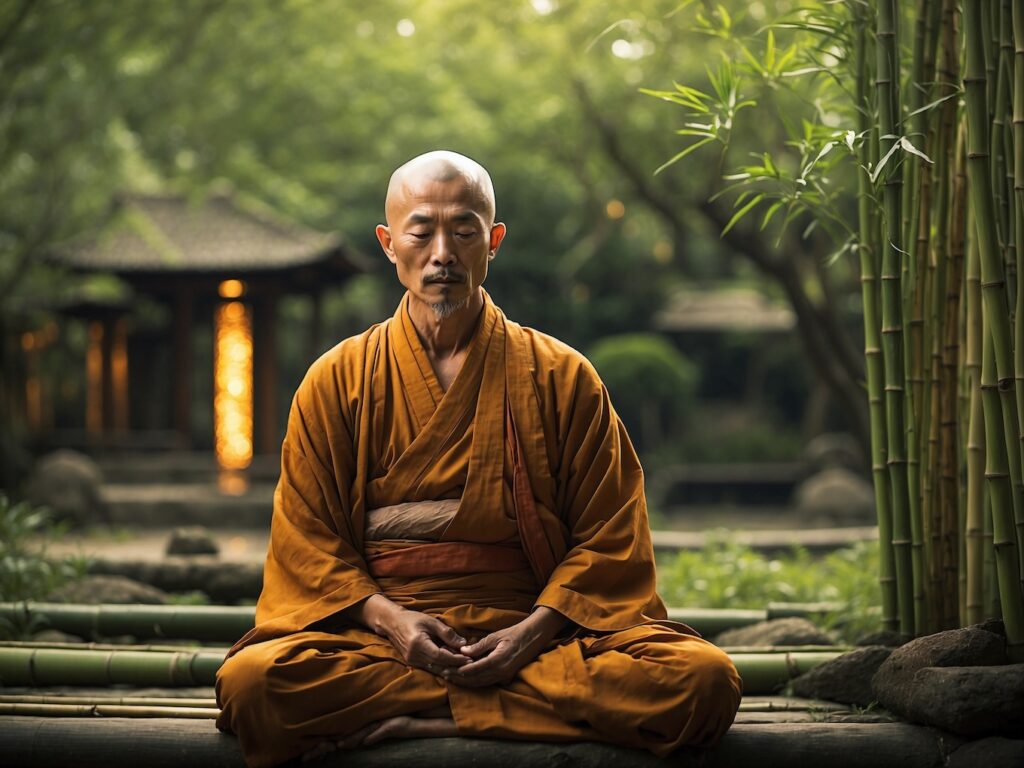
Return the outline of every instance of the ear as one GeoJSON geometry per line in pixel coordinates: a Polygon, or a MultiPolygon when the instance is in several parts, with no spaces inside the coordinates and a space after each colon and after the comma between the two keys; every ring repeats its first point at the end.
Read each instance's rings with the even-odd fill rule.
{"type": "Polygon", "coordinates": [[[398,260],[393,248],[393,240],[390,232],[390,228],[382,224],[376,225],[375,233],[378,240],[389,261],[393,264],[398,260]]]}
{"type": "Polygon", "coordinates": [[[507,230],[506,225],[500,222],[495,222],[492,226],[490,234],[490,250],[488,254],[488,261],[492,260],[495,256],[506,234],[507,230]]]}

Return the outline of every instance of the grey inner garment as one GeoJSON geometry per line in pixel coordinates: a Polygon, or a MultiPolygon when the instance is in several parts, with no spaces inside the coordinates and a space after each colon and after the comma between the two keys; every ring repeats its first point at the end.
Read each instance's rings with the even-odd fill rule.
{"type": "Polygon", "coordinates": [[[436,501],[407,502],[371,510],[366,514],[365,539],[369,541],[396,540],[438,541],[458,510],[461,500],[457,499],[436,501]]]}

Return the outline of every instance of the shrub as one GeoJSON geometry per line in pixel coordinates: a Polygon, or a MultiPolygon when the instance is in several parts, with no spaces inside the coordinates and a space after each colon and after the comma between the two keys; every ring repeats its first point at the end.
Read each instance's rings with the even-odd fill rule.
{"type": "Polygon", "coordinates": [[[878,577],[878,547],[876,542],[858,544],[832,552],[816,560],[805,548],[795,547],[783,555],[768,557],[730,539],[725,532],[713,537],[700,551],[683,551],[659,563],[659,591],[668,605],[683,607],[720,608],[765,608],[770,602],[827,602],[841,604],[842,610],[826,618],[826,624],[833,624],[848,640],[865,631],[877,629],[878,616],[874,608],[880,604],[878,577]]]}
{"type": "Polygon", "coordinates": [[[651,450],[678,433],[693,407],[698,375],[695,366],[665,338],[656,334],[628,334],[607,337],[596,343],[588,356],[601,376],[611,395],[613,404],[640,450],[651,450]]]}

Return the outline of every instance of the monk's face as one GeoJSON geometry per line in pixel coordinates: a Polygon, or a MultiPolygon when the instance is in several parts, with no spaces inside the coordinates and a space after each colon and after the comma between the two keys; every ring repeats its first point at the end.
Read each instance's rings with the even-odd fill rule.
{"type": "Polygon", "coordinates": [[[404,179],[389,196],[387,208],[387,226],[377,226],[377,236],[388,258],[396,267],[399,280],[411,294],[411,299],[428,305],[437,311],[439,307],[457,307],[470,300],[485,280],[489,263],[494,257],[505,233],[505,225],[493,222],[493,202],[482,188],[472,178],[462,174],[439,178],[424,174],[404,179]]]}

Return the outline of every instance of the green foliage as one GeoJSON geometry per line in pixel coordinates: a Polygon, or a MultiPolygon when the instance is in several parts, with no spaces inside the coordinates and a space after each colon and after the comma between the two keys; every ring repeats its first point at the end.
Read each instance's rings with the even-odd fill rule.
{"type": "Polygon", "coordinates": [[[797,460],[803,450],[804,441],[798,430],[788,427],[765,415],[756,415],[747,421],[720,417],[720,409],[710,408],[707,414],[702,414],[684,434],[674,444],[674,461],[703,462],[711,463],[787,461],[797,460]]]}
{"type": "Polygon", "coordinates": [[[837,602],[845,608],[826,620],[851,639],[864,631],[876,628],[878,617],[873,608],[880,603],[878,576],[878,547],[876,543],[863,543],[834,551],[817,560],[805,548],[795,547],[783,556],[767,557],[731,540],[723,531],[699,551],[685,551],[659,565],[659,592],[668,604],[674,606],[712,608],[764,608],[771,602],[837,602]]]}
{"type": "MultiPolygon", "coordinates": [[[[5,494],[0,493],[0,602],[28,601],[44,599],[55,589],[84,574],[86,565],[81,560],[71,559],[53,561],[45,558],[45,543],[64,532],[67,526],[63,524],[53,525],[50,513],[44,509],[34,507],[26,502],[13,503],[5,494]]],[[[0,618],[0,638],[25,636],[39,627],[17,627],[0,618]]]]}
{"type": "Polygon", "coordinates": [[[613,403],[634,439],[644,449],[654,448],[665,439],[676,436],[693,407],[697,380],[697,370],[666,338],[653,334],[624,334],[603,339],[593,346],[588,356],[601,376],[611,395],[613,403]]]}

